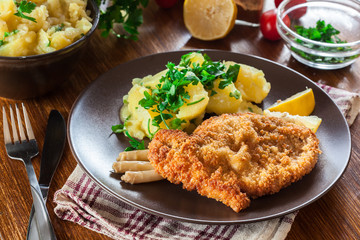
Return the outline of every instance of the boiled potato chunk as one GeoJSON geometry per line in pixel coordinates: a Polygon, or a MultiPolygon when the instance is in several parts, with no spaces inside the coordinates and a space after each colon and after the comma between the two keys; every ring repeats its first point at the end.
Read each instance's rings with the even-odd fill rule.
{"type": "MultiPolygon", "coordinates": [[[[240,64],[240,68],[238,76],[235,85],[236,87],[242,94],[243,99],[249,101],[257,103],[261,103],[266,96],[267,96],[269,92],[271,87],[270,83],[266,81],[263,71],[250,66],[244,64],[240,64]]],[[[228,61],[224,64],[228,66],[236,63],[230,61],[228,61]]]]}
{"type": "MultiPolygon", "coordinates": [[[[76,24],[75,28],[79,30],[82,33],[80,34],[85,34],[90,30],[92,26],[91,22],[85,18],[82,18],[82,19],[76,22],[76,24]]],[[[78,37],[80,37],[79,35],[78,37]]]]}
{"type": "Polygon", "coordinates": [[[28,55],[28,54],[30,50],[28,50],[35,47],[34,43],[35,43],[36,38],[36,33],[34,32],[19,33],[8,36],[6,39],[8,42],[1,47],[0,50],[0,55],[3,56],[21,56],[28,55]]]}
{"type": "Polygon", "coordinates": [[[65,32],[63,31],[59,31],[52,34],[51,39],[51,46],[56,49],[61,49],[71,44],[72,42],[72,40],[66,37],[65,32]]]}
{"type": "Polygon", "coordinates": [[[188,57],[190,60],[190,67],[193,67],[194,64],[199,65],[201,66],[205,60],[202,54],[197,52],[195,52],[191,53],[188,57]]]}
{"type": "Polygon", "coordinates": [[[57,17],[55,18],[59,18],[63,15],[63,10],[62,6],[60,2],[60,0],[47,0],[47,6],[50,16],[57,17]]]}
{"type": "MultiPolygon", "coordinates": [[[[234,84],[232,83],[224,88],[225,89],[221,89],[220,90],[219,85],[222,79],[218,79],[214,81],[214,86],[213,90],[217,93],[211,96],[210,97],[209,102],[206,108],[206,112],[210,113],[214,113],[218,115],[225,113],[236,113],[238,110],[242,101],[242,98],[240,93],[236,88],[234,84]]],[[[210,95],[211,90],[208,94],[210,95]]]]}
{"type": "Polygon", "coordinates": [[[190,97],[183,106],[181,106],[178,113],[176,117],[184,120],[188,122],[192,119],[193,119],[197,118],[203,114],[209,101],[208,93],[200,82],[198,82],[197,85],[189,84],[189,85],[185,87],[185,91],[187,91],[190,97]]]}
{"type": "MultiPolygon", "coordinates": [[[[9,32],[8,27],[5,21],[4,21],[0,19],[0,36],[4,36],[5,31],[6,32],[9,32]]],[[[1,37],[0,40],[2,40],[1,37]]]]}
{"type": "Polygon", "coordinates": [[[121,119],[125,124],[126,129],[129,133],[132,136],[139,139],[143,139],[146,136],[148,136],[148,131],[147,131],[149,119],[151,118],[149,111],[138,105],[139,101],[144,98],[144,91],[151,91],[146,88],[139,85],[134,85],[129,92],[125,99],[125,103],[122,108],[120,115],[121,119]]]}
{"type": "Polygon", "coordinates": [[[0,19],[7,21],[16,11],[16,6],[13,0],[0,0],[0,19]]]}
{"type": "Polygon", "coordinates": [[[55,50],[54,48],[50,46],[51,42],[49,38],[49,36],[45,31],[41,29],[38,35],[38,44],[36,48],[39,53],[45,53],[50,52],[55,50]]]}
{"type": "Polygon", "coordinates": [[[139,79],[139,84],[146,87],[153,89],[155,89],[158,84],[160,83],[160,79],[165,75],[168,70],[166,69],[152,76],[152,75],[147,76],[142,79],[139,79]]]}
{"type": "Polygon", "coordinates": [[[263,112],[263,110],[259,107],[256,105],[252,103],[247,101],[243,101],[240,105],[237,112],[241,112],[243,113],[247,112],[251,112],[259,114],[262,114],[263,112]]]}
{"type": "Polygon", "coordinates": [[[42,4],[47,1],[45,0],[32,0],[30,1],[38,5],[42,4]]]}

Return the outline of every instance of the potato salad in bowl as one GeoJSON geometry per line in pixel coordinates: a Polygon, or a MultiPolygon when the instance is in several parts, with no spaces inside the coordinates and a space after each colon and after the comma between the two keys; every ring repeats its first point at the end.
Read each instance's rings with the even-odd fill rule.
{"type": "Polygon", "coordinates": [[[86,10],[87,4],[87,0],[35,0],[31,1],[19,0],[0,0],[0,56],[7,56],[12,57],[36,55],[52,52],[63,48],[75,42],[87,33],[92,28],[92,20],[90,16],[90,11],[86,10]]]}
{"type": "Polygon", "coordinates": [[[81,61],[82,53],[84,53],[93,34],[97,28],[100,16],[100,12],[96,0],[0,0],[0,97],[15,99],[25,99],[43,96],[57,89],[66,81],[74,71],[76,65],[81,61]]]}

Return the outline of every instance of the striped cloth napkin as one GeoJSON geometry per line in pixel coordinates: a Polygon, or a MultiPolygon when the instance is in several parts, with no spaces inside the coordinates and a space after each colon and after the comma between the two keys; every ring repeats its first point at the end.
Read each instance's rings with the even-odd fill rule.
{"type": "MultiPolygon", "coordinates": [[[[232,225],[206,225],[181,222],[161,217],[146,213],[121,201],[109,194],[88,177],[84,171],[78,166],[77,166],[63,187],[55,193],[54,200],[57,205],[54,210],[56,214],[60,219],[67,220],[108,236],[114,239],[142,239],[146,240],[155,239],[177,239],[181,240],[194,239],[211,239],[226,240],[235,239],[239,240],[243,239],[250,240],[254,239],[275,240],[280,240],[285,239],[289,231],[297,213],[295,212],[282,217],[260,222],[246,224],[232,225]]],[[[349,125],[352,124],[359,112],[360,106],[360,95],[343,90],[320,84],[318,85],[327,92],[337,104],[344,115],[349,125]]]]}

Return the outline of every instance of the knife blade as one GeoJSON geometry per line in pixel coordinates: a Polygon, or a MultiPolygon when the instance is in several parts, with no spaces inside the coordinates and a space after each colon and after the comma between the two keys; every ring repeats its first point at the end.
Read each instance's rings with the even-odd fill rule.
{"type": "MultiPolygon", "coordinates": [[[[46,129],[42,155],[41,157],[40,170],[39,180],[38,180],[41,190],[42,195],[45,201],[47,197],[48,191],[52,178],[59,163],[65,146],[66,138],[66,124],[64,119],[62,115],[56,110],[52,110],[49,115],[48,121],[46,129]]],[[[30,214],[29,222],[26,239],[30,240],[39,239],[39,235],[36,222],[36,218],[34,214],[35,210],[33,205],[30,214]]]]}

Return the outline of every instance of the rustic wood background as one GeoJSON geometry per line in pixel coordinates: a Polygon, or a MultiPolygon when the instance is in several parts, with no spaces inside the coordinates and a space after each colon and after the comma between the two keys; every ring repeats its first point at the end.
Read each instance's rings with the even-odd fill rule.
{"type": "MultiPolygon", "coordinates": [[[[184,49],[218,49],[260,56],[275,61],[291,68],[305,75],[314,81],[349,90],[358,92],[360,88],[360,60],[349,67],[340,70],[330,71],[317,70],[304,66],[291,57],[283,42],[278,40],[274,42],[263,39],[259,29],[241,26],[236,26],[226,38],[217,41],[205,42],[192,38],[183,24],[182,9],[183,1],[179,1],[176,6],[170,9],[159,9],[154,0],[150,0],[149,6],[144,10],[144,23],[139,29],[140,33],[139,40],[135,42],[116,38],[112,36],[106,39],[101,37],[98,30],[92,39],[87,51],[78,65],[75,72],[61,88],[46,96],[25,101],[40,149],[42,148],[48,115],[52,109],[58,109],[67,120],[69,112],[75,100],[85,87],[103,73],[117,65],[142,56],[156,53],[184,49]]],[[[296,240],[309,239],[359,239],[360,235],[360,188],[359,184],[360,168],[360,119],[358,118],[351,128],[352,142],[352,155],[350,163],[345,173],[332,189],[319,200],[302,209],[299,213],[287,238],[296,240]]],[[[2,135],[0,137],[0,239],[25,239],[28,221],[32,200],[24,166],[21,162],[8,159],[6,155],[2,135]]],[[[63,158],[53,179],[51,186],[47,205],[51,216],[58,239],[109,239],[105,236],[91,231],[76,224],[58,219],[53,212],[54,207],[53,198],[55,191],[61,188],[77,164],[67,144],[63,158]]],[[[35,171],[39,175],[40,157],[33,159],[35,171]]],[[[0,98],[0,105],[6,105],[21,101],[14,101],[0,98]]],[[[273,7],[273,0],[266,0],[264,9],[269,9],[273,7]]]]}

